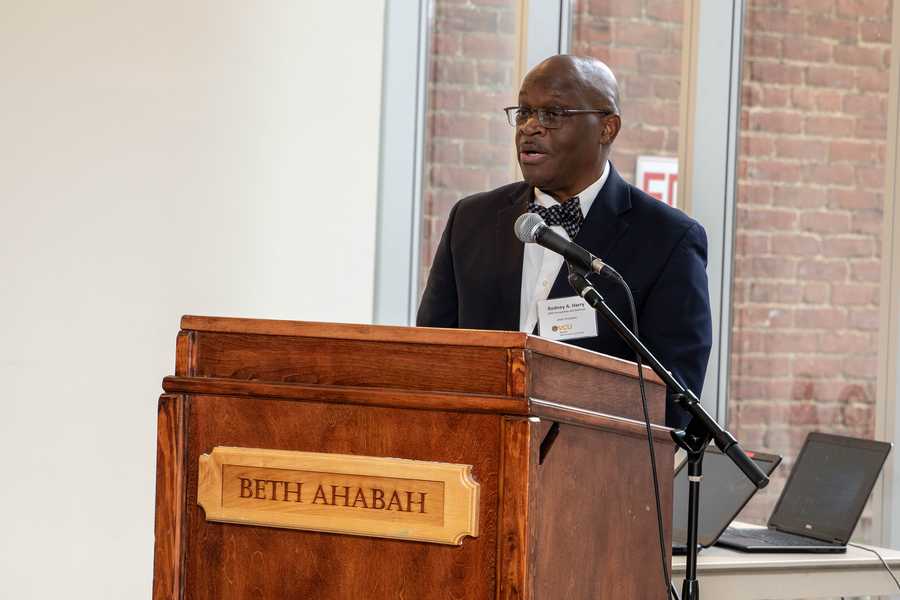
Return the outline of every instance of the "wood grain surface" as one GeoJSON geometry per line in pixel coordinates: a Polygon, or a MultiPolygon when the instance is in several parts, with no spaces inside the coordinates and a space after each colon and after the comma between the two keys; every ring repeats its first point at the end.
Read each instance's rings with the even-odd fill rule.
{"type": "Polygon", "coordinates": [[[183,396],[165,394],[160,397],[158,405],[157,436],[156,504],[154,533],[155,537],[154,557],[153,600],[175,600],[181,598],[183,550],[185,539],[183,530],[185,510],[185,422],[186,400],[183,396]]]}
{"type": "Polygon", "coordinates": [[[401,409],[202,395],[193,397],[188,429],[188,464],[195,464],[201,455],[218,445],[353,454],[472,464],[474,478],[481,484],[480,537],[466,539],[458,546],[207,522],[200,507],[196,505],[197,469],[188,470],[187,542],[185,568],[185,600],[224,600],[254,598],[312,598],[330,600],[351,598],[486,599],[494,597],[496,586],[497,516],[501,417],[496,415],[413,411],[401,409]]]}

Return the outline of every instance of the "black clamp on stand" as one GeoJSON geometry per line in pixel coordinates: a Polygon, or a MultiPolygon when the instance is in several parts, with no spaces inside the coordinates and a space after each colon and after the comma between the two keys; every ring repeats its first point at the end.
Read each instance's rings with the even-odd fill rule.
{"type": "Polygon", "coordinates": [[[696,574],[700,482],[702,478],[702,459],[706,446],[712,441],[724,454],[728,456],[759,490],[768,484],[768,477],[746,454],[732,435],[721,427],[705,410],[693,392],[683,387],[663,366],[606,303],[602,296],[597,292],[586,278],[586,272],[570,263],[568,281],[577,293],[593,308],[600,313],[621,338],[662,380],[673,393],[680,406],[691,415],[692,419],[687,429],[682,431],[673,431],[672,436],[676,443],[688,452],[689,494],[689,509],[686,575],[682,590],[682,600],[699,600],[699,587],[696,574]]]}

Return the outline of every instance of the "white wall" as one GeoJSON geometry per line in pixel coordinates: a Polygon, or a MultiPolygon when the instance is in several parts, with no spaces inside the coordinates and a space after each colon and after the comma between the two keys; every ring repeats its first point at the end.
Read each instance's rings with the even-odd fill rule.
{"type": "Polygon", "coordinates": [[[380,101],[383,6],[381,2],[168,0],[0,0],[0,316],[0,447],[3,476],[0,488],[0,596],[7,598],[148,598],[152,571],[156,404],[162,377],[172,373],[178,318],[185,313],[360,322],[371,321],[380,101]]]}

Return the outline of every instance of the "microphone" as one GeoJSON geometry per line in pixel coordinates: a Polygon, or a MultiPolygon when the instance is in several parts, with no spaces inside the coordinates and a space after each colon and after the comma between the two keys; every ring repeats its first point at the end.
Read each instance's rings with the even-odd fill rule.
{"type": "Polygon", "coordinates": [[[593,272],[621,279],[620,275],[611,267],[579,245],[568,240],[551,229],[537,213],[526,212],[517,219],[514,227],[517,238],[524,243],[535,243],[561,255],[569,262],[587,272],[593,272]]]}

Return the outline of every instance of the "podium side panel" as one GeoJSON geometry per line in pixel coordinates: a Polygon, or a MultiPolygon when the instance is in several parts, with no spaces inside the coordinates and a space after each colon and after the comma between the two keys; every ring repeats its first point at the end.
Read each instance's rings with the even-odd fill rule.
{"type": "Polygon", "coordinates": [[[183,538],[182,531],[185,506],[184,431],[187,400],[185,396],[164,394],[160,397],[158,408],[157,464],[153,596],[153,600],[180,600],[183,557],[183,538]]]}
{"type": "MultiPolygon", "coordinates": [[[[655,506],[646,438],[632,432],[625,433],[561,423],[559,433],[543,464],[537,468],[534,510],[535,597],[544,600],[594,600],[598,598],[616,598],[620,600],[663,600],[666,596],[661,570],[655,506]]],[[[670,564],[672,496],[673,443],[659,436],[655,439],[667,559],[670,564]]]]}
{"type": "Polygon", "coordinates": [[[250,598],[314,598],[324,600],[372,598],[489,599],[495,598],[500,430],[500,415],[409,409],[246,397],[193,395],[188,423],[185,600],[234,600],[250,598]],[[211,451],[216,445],[400,458],[473,465],[473,475],[481,486],[478,538],[465,537],[460,546],[350,535],[213,522],[207,522],[202,508],[196,505],[198,481],[197,465],[200,455],[211,451]]]}

